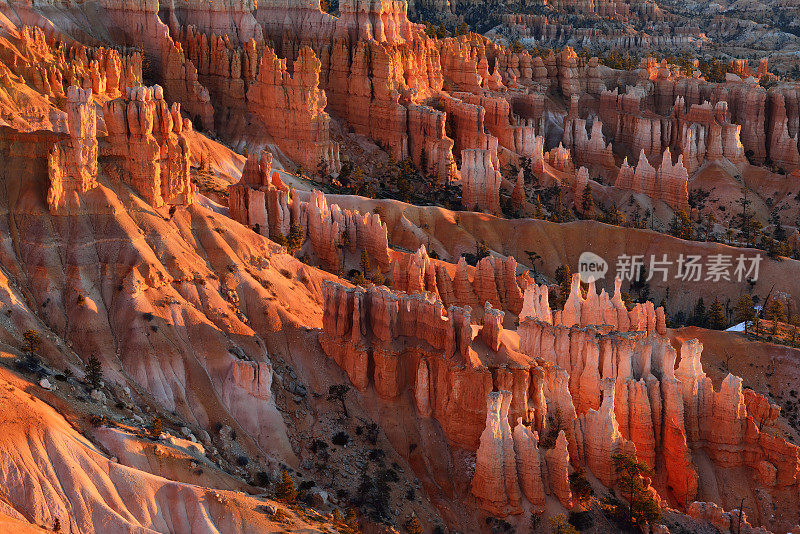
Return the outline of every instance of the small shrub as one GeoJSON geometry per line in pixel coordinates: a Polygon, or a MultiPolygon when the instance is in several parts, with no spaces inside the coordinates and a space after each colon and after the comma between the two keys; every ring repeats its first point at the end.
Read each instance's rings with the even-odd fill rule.
{"type": "Polygon", "coordinates": [[[416,516],[412,516],[404,525],[406,530],[410,534],[423,534],[423,530],[421,524],[416,516]]]}
{"type": "Polygon", "coordinates": [[[578,530],[583,531],[592,528],[594,522],[592,518],[591,513],[587,511],[583,511],[579,512],[570,512],[568,522],[578,530]]]}
{"type": "Polygon", "coordinates": [[[163,430],[163,425],[162,421],[160,417],[156,417],[154,420],[152,425],[149,431],[150,435],[153,439],[159,439],[161,434],[163,430]]]}
{"type": "Polygon", "coordinates": [[[102,367],[100,361],[95,355],[91,355],[88,360],[85,368],[86,378],[92,389],[97,389],[101,386],[102,378],[102,367]]]}
{"type": "Polygon", "coordinates": [[[555,534],[578,534],[578,530],[570,524],[565,514],[558,514],[558,515],[551,517],[550,520],[551,531],[555,534]]]}
{"type": "Polygon", "coordinates": [[[36,331],[32,330],[26,330],[23,334],[24,346],[24,350],[31,353],[36,352],[41,343],[41,339],[39,335],[36,331]]]}
{"type": "Polygon", "coordinates": [[[242,455],[237,457],[237,464],[242,467],[248,466],[249,462],[249,458],[246,456],[242,455]]]}
{"type": "Polygon", "coordinates": [[[289,503],[294,502],[297,497],[297,491],[295,487],[294,481],[290,474],[284,469],[281,476],[281,482],[278,483],[275,494],[277,499],[289,503]]]}
{"type": "Polygon", "coordinates": [[[304,481],[299,484],[298,489],[300,492],[306,491],[316,486],[316,483],[313,481],[304,481]]]}
{"type": "Polygon", "coordinates": [[[332,436],[331,441],[334,445],[341,446],[345,446],[349,443],[350,439],[349,435],[342,431],[340,431],[332,436]]]}
{"type": "Polygon", "coordinates": [[[255,474],[255,484],[260,487],[266,487],[270,484],[270,479],[268,473],[264,471],[260,471],[255,474]]]}

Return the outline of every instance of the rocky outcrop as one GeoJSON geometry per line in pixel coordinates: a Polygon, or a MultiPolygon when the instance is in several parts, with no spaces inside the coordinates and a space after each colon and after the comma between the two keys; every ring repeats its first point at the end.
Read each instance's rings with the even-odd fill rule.
{"type": "Polygon", "coordinates": [[[655,200],[661,200],[676,210],[688,210],[688,183],[689,173],[683,163],[683,154],[679,155],[677,162],[673,165],[669,147],[663,152],[661,166],[656,170],[650,164],[643,148],[640,154],[638,162],[634,170],[629,164],[625,158],[614,183],[615,187],[622,189],[628,189],[638,193],[643,193],[655,200]]]}
{"type": "MultiPolygon", "coordinates": [[[[475,472],[472,482],[472,493],[479,501],[481,508],[495,515],[504,516],[521,513],[520,500],[520,488],[517,475],[517,461],[515,453],[515,444],[508,418],[512,395],[509,391],[491,392],[487,397],[486,426],[481,436],[477,454],[475,472]]],[[[538,455],[538,449],[534,450],[538,455]]],[[[541,484],[541,478],[537,481],[541,484]]]]}
{"type": "Polygon", "coordinates": [[[20,30],[20,39],[16,50],[18,54],[13,54],[10,48],[0,47],[0,58],[15,71],[23,76],[27,83],[41,94],[53,97],[67,97],[67,89],[73,85],[85,90],[91,90],[93,95],[115,97],[125,92],[126,88],[142,84],[142,57],[140,53],[125,54],[113,49],[89,47],[73,42],[48,39],[41,28],[24,26],[20,30]]]}
{"type": "Polygon", "coordinates": [[[91,89],[83,90],[75,85],[68,88],[66,108],[69,138],[54,145],[48,156],[48,175],[50,184],[47,195],[47,203],[51,214],[66,215],[72,213],[80,207],[80,195],[97,186],[98,158],[98,144],[96,134],[96,113],[91,89]]]}
{"type": "Polygon", "coordinates": [[[606,144],[602,131],[602,123],[599,119],[594,121],[591,126],[591,134],[587,136],[586,120],[573,116],[568,115],[565,119],[563,142],[564,147],[570,150],[574,157],[575,165],[585,166],[595,176],[599,176],[603,178],[610,178],[616,169],[611,144],[606,144]]]}
{"type": "Polygon", "coordinates": [[[462,185],[462,205],[469,210],[478,209],[496,215],[501,215],[499,196],[499,191],[502,180],[501,174],[493,165],[491,152],[487,150],[463,150],[462,155],[462,165],[460,170],[462,185]]]}
{"type": "Polygon", "coordinates": [[[783,487],[796,484],[798,473],[797,459],[799,449],[765,430],[766,419],[757,422],[748,411],[742,388],[742,379],[730,374],[723,380],[720,391],[715,391],[710,379],[705,375],[699,362],[703,346],[697,339],[684,344],[680,352],[680,362],[675,374],[682,384],[687,436],[693,442],[702,442],[709,457],[718,465],[726,467],[735,467],[746,465],[763,473],[772,469],[764,469],[766,462],[775,467],[778,475],[773,485],[783,487]]]}
{"type": "Polygon", "coordinates": [[[472,272],[472,280],[465,261],[461,258],[452,277],[444,263],[430,258],[423,244],[415,254],[396,253],[393,265],[393,288],[410,293],[430,292],[442,300],[445,306],[471,307],[473,311],[473,319],[480,319],[485,302],[489,302],[494,308],[507,311],[516,315],[521,312],[523,305],[523,295],[517,275],[517,261],[511,256],[503,259],[493,256],[482,258],[472,272]]]}
{"type": "MultiPolygon", "coordinates": [[[[616,477],[611,458],[614,453],[635,454],[639,460],[655,469],[659,492],[669,490],[678,503],[694,500],[700,478],[689,451],[702,449],[716,468],[750,467],[757,483],[772,488],[797,487],[800,464],[799,449],[771,432],[778,409],[758,395],[742,392],[741,380],[729,375],[717,393],[699,365],[701,346],[695,339],[680,346],[680,365],[674,370],[678,355],[666,335],[663,317],[650,302],[627,311],[619,296],[619,281],[613,298],[597,292],[592,282],[585,296],[576,277],[565,310],[553,314],[548,310],[546,289],[529,284],[522,306],[518,335],[520,355],[506,345],[501,313],[486,302],[483,323],[473,338],[469,309],[445,306],[429,292],[408,295],[383,288],[352,289],[326,282],[325,317],[320,339],[323,350],[346,370],[356,388],[363,389],[372,383],[381,398],[396,399],[409,388],[420,416],[436,418],[449,440],[478,453],[473,490],[481,505],[492,514],[516,513],[524,496],[536,507],[541,506],[543,492],[551,491],[565,507],[573,506],[568,477],[570,463],[583,466],[607,486],[614,487],[616,477]],[[539,438],[547,434],[556,444],[543,452],[539,438]],[[501,366],[489,369],[481,361],[492,361],[501,366]],[[490,394],[488,409],[480,401],[490,394]],[[518,421],[511,438],[510,421],[518,421]]],[[[456,281],[437,277],[441,270],[420,252],[411,263],[414,283],[421,292],[434,287],[443,295],[455,294],[456,281]],[[436,280],[427,273],[436,267],[436,280]]],[[[494,297],[478,286],[473,291],[476,299],[489,301],[494,297]]]]}
{"type": "Polygon", "coordinates": [[[311,49],[303,47],[294,63],[294,74],[288,73],[285,59],[279,59],[269,47],[264,50],[258,71],[258,77],[248,92],[248,107],[262,122],[269,133],[287,156],[305,169],[317,169],[321,162],[325,164],[334,172],[338,171],[339,163],[338,145],[330,140],[330,116],[324,111],[327,104],[326,93],[319,88],[319,75],[321,64],[311,49]]]}
{"type": "Polygon", "coordinates": [[[545,451],[546,462],[549,475],[549,482],[553,493],[558,499],[562,506],[570,510],[573,506],[572,493],[568,478],[570,461],[566,432],[560,430],[554,448],[545,451]]]}
{"type": "Polygon", "coordinates": [[[118,44],[141,48],[150,61],[150,67],[164,88],[165,97],[170,101],[179,103],[197,128],[214,131],[214,112],[207,89],[199,83],[196,68],[186,56],[182,46],[171,38],[169,28],[159,17],[159,2],[121,2],[114,0],[100,0],[111,25],[118,29],[117,38],[118,44]]]}
{"type": "Polygon", "coordinates": [[[522,492],[531,504],[539,510],[544,510],[546,494],[542,476],[542,460],[538,446],[539,440],[538,433],[528,426],[524,426],[521,417],[514,428],[513,435],[517,471],[522,492]]]}
{"type": "Polygon", "coordinates": [[[289,189],[284,185],[277,172],[271,170],[273,158],[271,152],[263,151],[259,154],[250,155],[245,163],[240,181],[228,187],[228,206],[230,218],[250,227],[259,234],[276,239],[280,236],[285,237],[289,235],[291,223],[289,189]]]}
{"type": "Polygon", "coordinates": [[[387,228],[377,213],[361,213],[342,208],[336,204],[328,205],[326,198],[321,192],[314,190],[308,203],[302,202],[298,204],[297,211],[300,215],[300,222],[315,253],[328,268],[338,270],[342,264],[340,255],[347,251],[356,255],[365,249],[371,261],[378,264],[383,271],[388,269],[390,262],[387,228]],[[346,234],[347,238],[342,237],[346,234]]]}
{"type": "Polygon", "coordinates": [[[192,128],[191,122],[181,116],[180,104],[169,105],[164,99],[162,87],[156,85],[150,88],[144,87],[128,88],[126,96],[109,101],[102,108],[108,135],[101,151],[103,156],[116,165],[116,175],[125,183],[131,186],[149,203],[155,207],[165,205],[189,205],[196,201],[196,191],[190,175],[190,149],[185,133],[192,128]]]}

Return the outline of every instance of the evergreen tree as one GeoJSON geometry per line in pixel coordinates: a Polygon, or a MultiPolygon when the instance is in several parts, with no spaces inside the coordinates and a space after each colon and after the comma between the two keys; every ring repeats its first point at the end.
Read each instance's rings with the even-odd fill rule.
{"type": "Polygon", "coordinates": [[[406,531],[410,534],[423,534],[423,529],[418,518],[414,515],[405,523],[405,527],[406,531]]]}
{"type": "Polygon", "coordinates": [[[579,504],[584,505],[588,504],[591,499],[593,492],[592,486],[585,476],[585,470],[580,465],[575,471],[568,476],[570,488],[574,497],[575,497],[579,504]]]}
{"type": "Polygon", "coordinates": [[[785,316],[784,305],[780,300],[773,298],[770,299],[765,308],[764,315],[766,319],[773,321],[785,321],[785,316]]]}
{"type": "Polygon", "coordinates": [[[92,389],[99,389],[102,381],[102,366],[99,360],[95,355],[91,355],[88,360],[85,369],[86,378],[92,389]]]}
{"type": "Polygon", "coordinates": [[[368,252],[367,254],[366,248],[362,248],[361,252],[361,256],[360,263],[362,271],[365,277],[367,276],[371,269],[371,267],[368,252]]]}
{"type": "Polygon", "coordinates": [[[163,430],[163,425],[162,421],[160,417],[156,417],[154,420],[149,432],[152,438],[159,439],[163,430]]]}
{"type": "Polygon", "coordinates": [[[584,189],[582,194],[581,203],[581,210],[584,217],[588,218],[592,218],[594,210],[594,201],[591,189],[588,185],[584,189]]]}
{"type": "Polygon", "coordinates": [[[39,335],[36,331],[32,330],[26,330],[23,334],[24,345],[24,349],[26,352],[33,353],[37,350],[41,343],[41,340],[39,335]]]}
{"type": "Polygon", "coordinates": [[[545,219],[545,211],[539,195],[537,193],[536,198],[536,202],[535,207],[534,218],[539,219],[545,219]]]}
{"type": "Polygon", "coordinates": [[[286,241],[286,246],[288,254],[294,255],[302,246],[304,239],[302,228],[298,222],[293,222],[290,227],[289,235],[286,241]]]}
{"type": "Polygon", "coordinates": [[[297,497],[297,490],[295,486],[294,481],[290,474],[284,469],[282,472],[281,481],[277,484],[275,494],[277,499],[283,502],[290,503],[294,502],[297,497]]]}
{"type": "Polygon", "coordinates": [[[485,257],[490,256],[490,249],[483,240],[476,242],[476,261],[479,261],[485,257]]]}
{"type": "Polygon", "coordinates": [[[559,286],[559,307],[563,307],[570,293],[572,275],[570,267],[567,264],[563,264],[556,268],[555,274],[555,278],[559,286]]]}
{"type": "Polygon", "coordinates": [[[694,230],[690,216],[683,210],[675,212],[669,224],[668,233],[673,236],[683,239],[690,240],[694,238],[694,230]]]}
{"type": "Polygon", "coordinates": [[[748,245],[752,245],[762,225],[758,220],[753,210],[749,209],[752,202],[748,197],[748,192],[745,187],[742,191],[742,196],[735,202],[741,206],[741,211],[734,216],[734,222],[740,231],[743,238],[748,245]]]}
{"type": "Polygon", "coordinates": [[[562,513],[551,517],[549,521],[550,521],[551,531],[555,534],[578,534],[578,530],[568,522],[566,515],[562,513]]]}
{"type": "Polygon", "coordinates": [[[635,457],[621,453],[614,453],[611,458],[618,478],[618,488],[623,497],[627,502],[627,506],[623,503],[616,503],[614,511],[618,518],[627,522],[630,526],[642,529],[647,525],[659,520],[661,515],[659,506],[650,492],[643,476],[649,475],[651,471],[647,465],[637,461],[635,457]]]}
{"type": "Polygon", "coordinates": [[[718,297],[716,296],[709,309],[708,320],[709,328],[717,330],[723,330],[727,325],[724,311],[718,297]]]}
{"type": "Polygon", "coordinates": [[[697,302],[695,306],[692,318],[692,324],[696,326],[702,327],[706,327],[708,323],[708,317],[705,306],[704,301],[702,297],[700,297],[697,302]]]}
{"type": "Polygon", "coordinates": [[[345,403],[345,398],[351,387],[346,384],[337,384],[329,386],[328,401],[334,401],[339,402],[342,408],[342,411],[345,418],[350,417],[345,403]]]}
{"type": "Polygon", "coordinates": [[[745,322],[745,333],[746,335],[748,326],[747,323],[753,320],[755,316],[754,303],[752,297],[745,292],[737,301],[734,308],[734,315],[736,322],[745,322]]]}

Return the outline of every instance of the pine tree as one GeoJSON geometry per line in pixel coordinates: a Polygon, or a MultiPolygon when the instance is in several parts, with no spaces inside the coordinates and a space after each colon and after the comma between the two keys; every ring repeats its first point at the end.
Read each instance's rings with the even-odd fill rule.
{"type": "Polygon", "coordinates": [[[646,464],[637,461],[635,457],[621,453],[616,453],[611,456],[615,471],[618,478],[618,488],[623,497],[628,501],[627,506],[623,503],[618,503],[615,508],[615,512],[618,518],[627,521],[629,525],[643,528],[647,525],[658,520],[661,515],[660,508],[649,491],[644,477],[650,474],[651,470],[646,464]]]}
{"type": "Polygon", "coordinates": [[[339,402],[342,408],[343,415],[346,419],[349,415],[345,402],[345,398],[350,389],[350,386],[346,384],[337,384],[329,386],[328,401],[335,401],[339,402]]]}
{"type": "Polygon", "coordinates": [[[581,210],[584,217],[591,218],[594,212],[594,201],[591,189],[588,185],[584,189],[582,194],[581,205],[581,210]]]}
{"type": "Polygon", "coordinates": [[[347,508],[344,521],[349,527],[354,528],[358,527],[359,523],[358,516],[355,508],[347,508]]]}
{"type": "Polygon", "coordinates": [[[765,309],[765,318],[769,320],[776,321],[785,321],[785,313],[783,304],[779,299],[772,298],[768,303],[765,309]]]}
{"type": "Polygon", "coordinates": [[[753,320],[755,316],[754,305],[753,299],[749,294],[745,293],[738,299],[734,308],[734,317],[737,322],[744,322],[745,328],[745,334],[747,334],[748,322],[753,320]]]}
{"type": "Polygon", "coordinates": [[[560,307],[563,306],[569,296],[571,289],[571,283],[572,275],[570,267],[566,264],[563,264],[555,269],[555,278],[559,285],[559,295],[560,307]]]}
{"type": "Polygon", "coordinates": [[[423,529],[418,518],[416,516],[412,516],[405,524],[406,531],[410,534],[423,534],[423,529]]]}
{"type": "Polygon", "coordinates": [[[302,246],[304,239],[302,228],[299,223],[293,222],[290,226],[290,230],[289,235],[286,241],[286,247],[289,254],[294,255],[302,246]]]}
{"type": "Polygon", "coordinates": [[[545,219],[545,211],[540,198],[537,193],[535,207],[534,218],[539,219],[545,219]]]}
{"type": "Polygon", "coordinates": [[[163,429],[163,425],[162,421],[160,417],[156,417],[154,420],[152,425],[149,431],[152,438],[159,439],[162,433],[163,429]]]}
{"type": "Polygon", "coordinates": [[[23,334],[23,338],[25,342],[24,349],[27,352],[34,353],[42,342],[39,335],[36,331],[32,330],[26,330],[23,334]]]}
{"type": "Polygon", "coordinates": [[[716,296],[709,309],[708,318],[708,324],[711,329],[719,330],[723,330],[727,325],[724,311],[718,297],[716,296]]]}
{"type": "Polygon", "coordinates": [[[294,502],[297,497],[297,490],[295,487],[294,481],[290,474],[285,469],[282,471],[281,482],[277,483],[275,494],[278,500],[288,503],[294,502]]]}
{"type": "Polygon", "coordinates": [[[367,276],[371,269],[369,257],[366,248],[362,248],[361,252],[361,256],[360,263],[362,271],[365,277],[367,276]]]}
{"type": "Polygon", "coordinates": [[[86,378],[92,389],[99,389],[102,381],[102,366],[99,360],[95,355],[91,355],[88,360],[85,369],[86,378]]]}
{"type": "Polygon", "coordinates": [[[708,322],[708,318],[704,301],[702,297],[700,297],[697,302],[695,306],[693,315],[692,320],[693,325],[701,327],[706,327],[708,322]]]}

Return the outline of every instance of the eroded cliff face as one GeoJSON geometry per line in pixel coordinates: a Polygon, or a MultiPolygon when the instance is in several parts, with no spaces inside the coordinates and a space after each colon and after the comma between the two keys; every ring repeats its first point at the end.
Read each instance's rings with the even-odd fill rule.
{"type": "Polygon", "coordinates": [[[96,115],[91,89],[83,90],[76,86],[71,86],[67,92],[67,118],[68,138],[54,145],[48,157],[48,175],[50,183],[47,200],[50,212],[54,214],[68,214],[80,208],[80,195],[97,186],[97,170],[98,148],[96,129],[96,115]]]}
{"type": "Polygon", "coordinates": [[[88,47],[75,42],[64,41],[52,36],[48,37],[41,28],[24,26],[20,30],[18,39],[12,39],[13,46],[0,46],[0,59],[15,73],[21,75],[28,85],[41,94],[51,97],[67,97],[67,89],[73,85],[85,90],[91,90],[94,95],[114,97],[124,93],[126,88],[141,84],[142,70],[142,55],[138,53],[125,54],[116,50],[99,47],[88,47]]]}
{"type": "Polygon", "coordinates": [[[175,103],[171,106],[165,101],[161,86],[127,88],[125,97],[109,101],[104,105],[103,114],[108,134],[102,153],[107,157],[107,164],[111,167],[107,172],[118,175],[121,180],[134,188],[149,203],[155,207],[165,205],[190,205],[196,200],[195,186],[190,180],[190,151],[184,130],[190,131],[192,127],[190,120],[182,118],[180,104],[175,103]]]}
{"type": "Polygon", "coordinates": [[[471,493],[488,513],[502,515],[520,513],[522,498],[539,507],[545,493],[553,493],[566,508],[573,506],[567,476],[572,467],[584,466],[607,487],[615,487],[616,477],[611,458],[614,453],[633,454],[656,471],[652,483],[663,499],[684,504],[695,499],[702,480],[693,456],[703,451],[715,469],[748,468],[753,484],[776,493],[798,487],[799,449],[779,436],[773,424],[778,409],[761,396],[741,389],[741,379],[730,375],[716,391],[699,363],[702,345],[695,339],[673,348],[664,325],[663,310],[656,311],[650,303],[627,311],[617,294],[612,299],[590,286],[584,297],[577,277],[564,310],[553,314],[546,305],[546,291],[534,285],[527,287],[518,331],[503,332],[502,313],[487,302],[482,327],[469,328],[471,308],[446,307],[430,293],[407,294],[384,288],[349,288],[330,282],[324,284],[325,314],[319,340],[324,352],[346,371],[356,389],[372,388],[386,402],[402,402],[401,393],[410,390],[419,416],[436,418],[451,444],[478,452],[471,493]],[[545,449],[541,436],[552,436],[545,449]]]}

